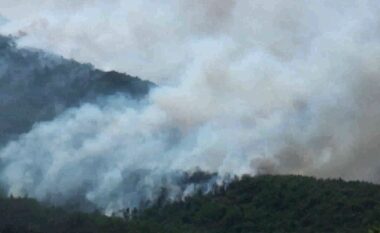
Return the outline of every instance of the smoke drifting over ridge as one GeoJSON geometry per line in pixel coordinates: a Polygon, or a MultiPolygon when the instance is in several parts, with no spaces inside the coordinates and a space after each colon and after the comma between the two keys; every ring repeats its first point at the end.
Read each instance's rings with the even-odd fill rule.
{"type": "Polygon", "coordinates": [[[181,187],[181,171],[192,171],[196,169],[217,173],[222,177],[227,174],[288,173],[380,181],[380,100],[380,21],[378,1],[274,1],[190,1],[141,2],[113,1],[106,5],[100,1],[41,1],[26,8],[27,1],[12,2],[4,1],[0,2],[0,13],[10,20],[0,28],[0,32],[17,34],[20,30],[28,34],[19,40],[19,45],[37,47],[85,62],[94,63],[96,67],[121,71],[147,78],[159,84],[146,98],[143,104],[139,104],[121,94],[104,96],[99,102],[86,103],[66,110],[48,122],[37,123],[30,131],[4,146],[0,151],[1,167],[1,179],[11,194],[25,194],[42,199],[57,194],[67,197],[79,192],[89,201],[109,211],[135,205],[144,200],[154,200],[161,186],[168,187],[173,197],[191,193],[192,185],[181,187]],[[35,7],[35,13],[25,14],[22,9],[35,7]]]}
{"type": "Polygon", "coordinates": [[[0,144],[3,144],[22,133],[28,132],[32,127],[35,122],[50,120],[61,113],[67,108],[77,106],[86,102],[95,102],[101,97],[109,95],[114,95],[121,92],[135,98],[141,98],[148,93],[149,88],[154,85],[149,82],[140,80],[133,77],[115,72],[103,72],[95,69],[91,66],[82,64],[36,50],[17,49],[14,42],[11,38],[0,36],[0,100],[0,144]]]}

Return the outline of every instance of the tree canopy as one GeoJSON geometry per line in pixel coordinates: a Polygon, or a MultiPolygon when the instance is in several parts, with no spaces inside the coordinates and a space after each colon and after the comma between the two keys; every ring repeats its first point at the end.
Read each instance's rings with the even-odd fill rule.
{"type": "Polygon", "coordinates": [[[325,180],[308,177],[296,176],[265,176],[252,177],[246,176],[229,184],[228,188],[222,187],[216,188],[213,192],[206,194],[199,193],[185,200],[164,204],[155,204],[143,210],[124,210],[124,217],[106,217],[99,212],[89,213],[72,212],[64,208],[47,206],[29,198],[22,198],[4,197],[0,199],[0,232],[50,232],[54,233],[73,232],[83,233],[88,232],[120,232],[165,233],[188,232],[227,233],[260,232],[264,233],[317,232],[378,232],[380,224],[380,186],[364,182],[354,181],[348,182],[338,179],[329,179],[325,180]]]}

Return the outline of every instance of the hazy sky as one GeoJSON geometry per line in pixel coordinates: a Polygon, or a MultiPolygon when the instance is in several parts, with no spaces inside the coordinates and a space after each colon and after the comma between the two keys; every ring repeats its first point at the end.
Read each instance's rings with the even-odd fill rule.
{"type": "MultiPolygon", "coordinates": [[[[357,27],[359,23],[364,27],[373,22],[378,5],[378,1],[308,1],[304,0],[290,1],[271,0],[267,1],[200,0],[190,1],[156,1],[144,0],[140,1],[64,0],[0,0],[0,14],[11,21],[0,29],[0,32],[17,34],[21,31],[29,34],[19,42],[24,45],[42,48],[84,62],[90,62],[103,69],[114,69],[143,77],[158,82],[178,80],[199,57],[211,56],[221,50],[235,60],[243,59],[248,56],[259,56],[266,53],[284,61],[295,59],[303,59],[311,53],[316,37],[327,36],[328,33],[338,33],[357,27]]],[[[372,30],[370,27],[361,30],[372,30]]]]}

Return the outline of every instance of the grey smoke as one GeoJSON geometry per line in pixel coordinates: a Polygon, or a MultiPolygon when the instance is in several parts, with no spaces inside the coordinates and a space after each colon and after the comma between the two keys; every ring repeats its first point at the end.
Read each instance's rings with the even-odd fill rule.
{"type": "Polygon", "coordinates": [[[0,27],[6,24],[8,21],[7,19],[0,15],[0,27]]]}
{"type": "Polygon", "coordinates": [[[80,105],[86,102],[94,102],[103,96],[111,95],[120,92],[133,98],[142,98],[154,84],[149,82],[138,80],[137,78],[115,72],[103,72],[98,70],[87,64],[81,64],[77,62],[36,50],[20,49],[17,48],[12,38],[0,36],[0,144],[5,144],[8,140],[17,138],[19,134],[28,132],[36,122],[51,120],[68,108],[80,105]]]}
{"type": "Polygon", "coordinates": [[[10,1],[3,1],[0,5],[9,6],[1,13],[11,20],[0,31],[4,33],[16,33],[21,30],[27,34],[20,39],[19,46],[35,46],[106,69],[113,69],[141,76],[160,84],[140,104],[122,95],[103,96],[100,102],[83,104],[66,110],[50,121],[37,124],[27,133],[5,146],[0,153],[2,168],[1,178],[9,193],[20,195],[26,194],[42,199],[57,193],[67,197],[80,190],[87,200],[110,212],[128,206],[136,206],[143,201],[156,199],[159,188],[167,186],[174,199],[191,193],[192,185],[182,186],[180,172],[191,172],[198,169],[219,175],[212,183],[222,182],[224,176],[261,173],[298,174],[366,180],[379,182],[380,82],[380,29],[378,12],[380,5],[379,1],[190,1],[140,2],[113,1],[106,6],[100,1],[77,1],[67,4],[59,0],[47,2],[40,0],[33,14],[23,14],[24,1],[10,6],[10,1]]]}

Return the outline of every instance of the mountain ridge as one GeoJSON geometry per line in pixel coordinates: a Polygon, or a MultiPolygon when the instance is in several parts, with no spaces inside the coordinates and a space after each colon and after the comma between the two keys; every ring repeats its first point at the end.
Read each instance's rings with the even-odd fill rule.
{"type": "Polygon", "coordinates": [[[137,100],[143,98],[155,84],[129,75],[113,71],[105,72],[95,68],[89,64],[84,64],[39,50],[26,48],[18,48],[13,37],[0,36],[0,144],[3,144],[30,130],[33,124],[37,122],[51,120],[68,108],[74,107],[84,103],[96,102],[101,97],[113,95],[118,93],[137,100]]]}
{"type": "Polygon", "coordinates": [[[181,201],[163,204],[157,203],[151,207],[141,210],[125,210],[124,219],[119,217],[106,217],[98,212],[90,213],[71,212],[61,208],[43,206],[32,199],[24,198],[0,198],[0,232],[81,232],[116,232],[167,233],[240,232],[276,232],[280,233],[303,232],[346,232],[351,233],[377,232],[375,227],[380,225],[380,186],[366,182],[356,181],[346,181],[339,179],[320,179],[309,177],[290,175],[261,175],[255,177],[245,176],[232,182],[228,187],[218,187],[214,191],[204,195],[200,193],[181,201]]]}

